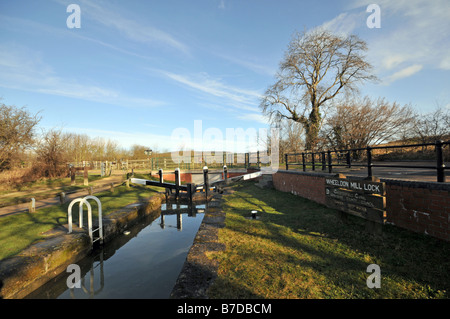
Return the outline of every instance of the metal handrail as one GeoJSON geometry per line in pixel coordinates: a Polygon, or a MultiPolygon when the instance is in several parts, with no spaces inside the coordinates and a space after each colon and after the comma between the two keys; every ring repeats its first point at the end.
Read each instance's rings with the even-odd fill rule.
{"type": "Polygon", "coordinates": [[[306,165],[312,165],[312,169],[314,172],[318,165],[324,172],[328,166],[328,173],[332,173],[332,166],[343,166],[350,167],[354,166],[367,167],[369,177],[372,177],[372,167],[416,168],[431,169],[436,169],[437,182],[446,182],[445,170],[450,169],[450,167],[446,167],[444,163],[443,152],[443,146],[450,145],[450,141],[443,141],[439,140],[434,143],[426,143],[391,146],[368,146],[365,148],[358,148],[339,150],[331,150],[315,152],[288,153],[284,154],[285,160],[286,170],[289,170],[289,166],[302,166],[304,171],[306,171],[306,165]],[[372,160],[372,151],[376,149],[409,148],[410,147],[422,147],[424,146],[434,146],[436,154],[436,166],[401,165],[375,164],[372,160]],[[350,154],[357,151],[366,151],[366,161],[359,163],[352,162],[350,154]],[[346,153],[346,164],[334,163],[332,162],[332,153],[346,153]],[[299,156],[302,156],[302,163],[289,163],[289,156],[299,156]],[[322,158],[317,163],[315,157],[319,154],[322,158]],[[306,162],[306,156],[311,155],[311,162],[306,162]],[[328,155],[328,161],[326,158],[328,155]]]}

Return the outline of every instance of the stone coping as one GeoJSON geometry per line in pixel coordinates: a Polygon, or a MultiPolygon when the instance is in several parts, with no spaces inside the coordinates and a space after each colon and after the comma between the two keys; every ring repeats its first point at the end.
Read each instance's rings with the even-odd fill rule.
{"type": "MultiPolygon", "coordinates": [[[[420,181],[402,180],[386,178],[379,178],[380,181],[390,185],[394,185],[403,187],[416,188],[423,188],[435,190],[450,191],[450,183],[443,183],[427,181],[420,181]]],[[[277,173],[288,174],[302,175],[307,176],[318,177],[322,177],[326,178],[335,177],[340,174],[336,173],[316,172],[308,172],[289,170],[278,170],[277,173]]],[[[342,174],[353,179],[359,179],[363,180],[367,178],[367,177],[351,175],[352,174],[342,174]]]]}

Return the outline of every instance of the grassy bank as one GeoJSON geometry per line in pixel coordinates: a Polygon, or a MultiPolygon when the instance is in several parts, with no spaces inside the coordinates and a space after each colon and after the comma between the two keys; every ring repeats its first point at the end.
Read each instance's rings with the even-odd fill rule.
{"type": "MultiPolygon", "coordinates": [[[[46,238],[44,233],[60,225],[67,224],[67,210],[70,203],[65,204],[39,209],[34,213],[25,212],[0,218],[0,260],[18,253],[28,246],[46,238]]],[[[152,187],[136,186],[129,189],[125,186],[115,187],[114,193],[107,191],[95,194],[100,200],[102,204],[102,211],[104,216],[129,204],[143,200],[155,194],[162,188],[152,187]]],[[[97,203],[94,201],[90,201],[92,208],[93,216],[96,217],[98,213],[97,203]]],[[[76,224],[78,223],[78,204],[73,209],[73,219],[76,224]]]]}
{"type": "Polygon", "coordinates": [[[450,298],[450,243],[445,242],[387,225],[383,227],[383,233],[377,236],[366,233],[364,220],[350,215],[345,223],[339,218],[336,211],[288,193],[258,188],[251,183],[244,183],[233,187],[234,193],[225,197],[226,225],[219,233],[219,240],[226,245],[226,251],[210,255],[220,262],[218,277],[209,292],[210,298],[331,298],[335,299],[366,298],[450,298]],[[368,289],[366,282],[371,273],[366,272],[369,264],[378,264],[381,270],[381,289],[368,289]],[[249,219],[251,209],[261,212],[258,220],[249,219]]]}

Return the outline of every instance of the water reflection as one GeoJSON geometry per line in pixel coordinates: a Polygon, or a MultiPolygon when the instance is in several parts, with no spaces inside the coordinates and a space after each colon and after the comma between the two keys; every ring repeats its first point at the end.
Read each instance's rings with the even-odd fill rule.
{"type": "Polygon", "coordinates": [[[160,215],[156,218],[148,217],[140,220],[138,224],[128,230],[127,235],[123,234],[95,250],[87,257],[77,263],[81,270],[81,288],[68,288],[67,279],[70,273],[64,271],[60,275],[31,294],[27,298],[59,299],[70,298],[75,299],[100,298],[168,298],[179,274],[202,220],[206,208],[205,205],[182,205],[176,204],[162,204],[160,215]]]}
{"type": "MultiPolygon", "coordinates": [[[[92,262],[91,268],[89,272],[89,289],[87,289],[85,285],[85,281],[86,275],[82,277],[81,282],[81,288],[85,294],[89,296],[91,299],[102,291],[104,287],[104,278],[103,255],[103,250],[99,253],[100,259],[96,266],[92,262]],[[99,268],[100,280],[100,288],[96,290],[95,291],[94,284],[94,271],[96,267],[101,267],[99,268]]],[[[69,288],[70,294],[71,299],[76,299],[75,294],[75,289],[79,289],[77,288],[69,288]]]]}

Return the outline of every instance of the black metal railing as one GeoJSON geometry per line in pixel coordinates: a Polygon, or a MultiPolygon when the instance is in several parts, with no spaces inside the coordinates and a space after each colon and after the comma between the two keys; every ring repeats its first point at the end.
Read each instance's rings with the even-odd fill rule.
{"type": "MultiPolygon", "coordinates": [[[[368,177],[373,177],[373,167],[413,168],[426,169],[432,169],[436,171],[437,182],[446,182],[445,170],[450,169],[450,167],[446,167],[444,163],[444,156],[443,147],[450,145],[450,141],[443,141],[439,140],[434,143],[427,143],[403,145],[379,146],[339,150],[331,150],[315,152],[308,152],[285,154],[285,159],[286,170],[289,170],[289,166],[301,166],[304,172],[309,166],[314,171],[319,168],[323,171],[333,172],[333,167],[346,167],[350,168],[354,166],[366,167],[368,177]],[[435,165],[395,165],[374,163],[373,158],[373,150],[385,150],[397,148],[401,149],[415,147],[428,147],[433,145],[435,154],[435,165]],[[297,160],[300,155],[302,161],[292,161],[292,156],[297,160]],[[361,158],[365,160],[354,161],[354,157],[361,158]]],[[[403,161],[408,162],[408,160],[403,161]]]]}

